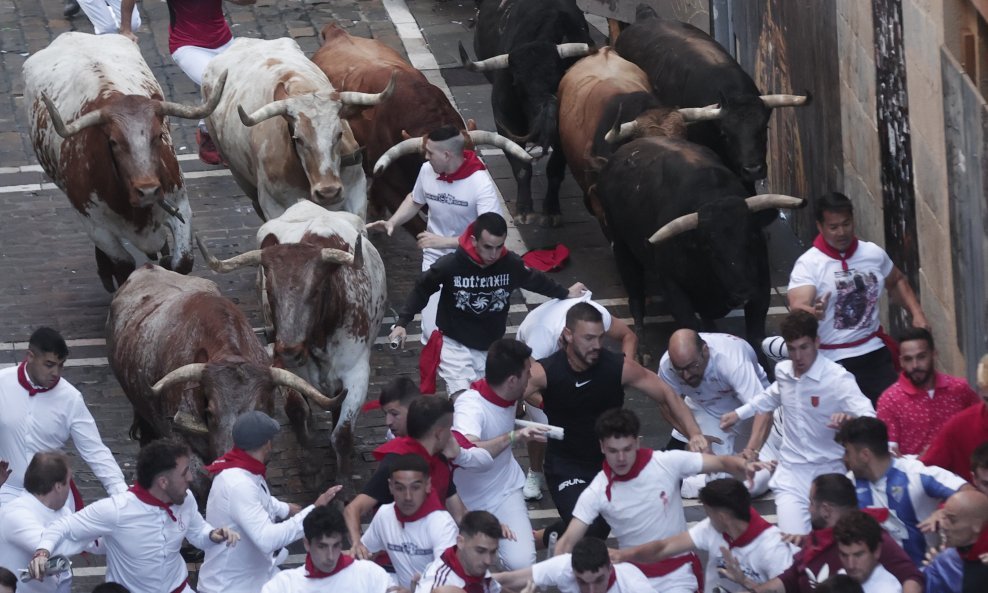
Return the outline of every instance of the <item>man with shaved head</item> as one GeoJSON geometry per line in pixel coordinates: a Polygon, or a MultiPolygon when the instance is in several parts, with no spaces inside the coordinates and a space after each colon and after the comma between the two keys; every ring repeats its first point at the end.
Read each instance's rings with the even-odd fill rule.
{"type": "Polygon", "coordinates": [[[968,490],[958,492],[949,498],[944,507],[944,520],[941,525],[945,539],[944,544],[950,549],[937,556],[926,569],[927,593],[982,593],[988,583],[988,534],[988,496],[978,491],[968,490]]]}

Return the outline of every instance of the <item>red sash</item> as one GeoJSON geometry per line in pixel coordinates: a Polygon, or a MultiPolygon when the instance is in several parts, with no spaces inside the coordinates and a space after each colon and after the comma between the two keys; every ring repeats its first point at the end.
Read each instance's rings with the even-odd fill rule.
{"type": "Polygon", "coordinates": [[[181,583],[180,585],[170,592],[171,593],[181,593],[187,587],[188,583],[188,578],[186,577],[181,583]]]}
{"type": "Polygon", "coordinates": [[[691,552],[683,555],[665,559],[657,562],[647,563],[631,562],[648,578],[662,577],[670,573],[687,564],[691,564],[691,569],[697,581],[699,591],[704,591],[704,576],[702,566],[698,557],[695,553],[691,552]]]}
{"type": "Polygon", "coordinates": [[[436,376],[440,362],[440,358],[443,344],[443,333],[437,327],[430,336],[425,346],[420,353],[419,367],[420,375],[420,391],[423,395],[434,394],[436,391],[436,376]]]}

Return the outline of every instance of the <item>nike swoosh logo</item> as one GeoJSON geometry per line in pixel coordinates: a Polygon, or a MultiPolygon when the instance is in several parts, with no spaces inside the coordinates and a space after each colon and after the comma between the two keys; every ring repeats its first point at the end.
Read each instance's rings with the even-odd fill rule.
{"type": "Polygon", "coordinates": [[[591,382],[591,380],[586,380],[588,381],[580,382],[576,382],[575,385],[578,389],[579,388],[591,382]]]}

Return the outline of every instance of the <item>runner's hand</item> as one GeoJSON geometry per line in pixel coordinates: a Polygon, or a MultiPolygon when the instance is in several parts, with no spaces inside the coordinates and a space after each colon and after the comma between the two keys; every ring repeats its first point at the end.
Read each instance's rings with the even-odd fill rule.
{"type": "Polygon", "coordinates": [[[43,581],[48,561],[50,556],[50,551],[43,549],[37,549],[28,566],[28,570],[31,577],[39,581],[43,581]]]}
{"type": "Polygon", "coordinates": [[[392,236],[394,229],[393,223],[389,220],[380,220],[365,224],[365,230],[370,231],[376,230],[385,232],[389,237],[392,236]]]}
{"type": "Polygon", "coordinates": [[[516,535],[510,528],[507,524],[502,523],[501,526],[502,538],[511,541],[517,541],[516,535]]]}
{"type": "MultiPolygon", "coordinates": [[[[689,438],[688,446],[688,450],[694,452],[711,453],[711,446],[710,439],[714,439],[714,437],[708,437],[702,434],[696,434],[689,438]]],[[[719,442],[719,439],[715,439],[719,442]]]]}
{"type": "Polygon", "coordinates": [[[405,327],[395,325],[391,331],[388,338],[390,342],[394,343],[396,340],[400,347],[404,347],[405,342],[407,337],[407,333],[405,327]]]}
{"type": "Polygon", "coordinates": [[[814,302],[814,314],[818,320],[821,320],[825,315],[827,307],[831,294],[830,291],[821,296],[817,298],[814,302]]]}
{"type": "Polygon", "coordinates": [[[725,431],[731,428],[739,421],[739,417],[736,411],[732,411],[726,413],[721,416],[720,423],[720,428],[725,431]]]}
{"type": "Polygon", "coordinates": [[[371,559],[371,554],[368,549],[365,545],[358,541],[353,546],[347,553],[356,559],[363,560],[367,560],[371,559]]]}
{"type": "Polygon", "coordinates": [[[577,282],[570,287],[569,286],[567,298],[577,298],[582,296],[587,289],[585,285],[581,282],[577,282]]]}
{"type": "Polygon", "coordinates": [[[9,477],[13,471],[9,468],[9,462],[0,458],[0,485],[4,484],[9,477]]]}
{"type": "Polygon", "coordinates": [[[209,535],[210,540],[215,543],[219,543],[226,542],[227,547],[234,547],[241,537],[238,532],[228,527],[221,527],[213,530],[209,535]]]}
{"type": "Polygon", "coordinates": [[[525,443],[532,441],[542,443],[547,442],[547,435],[550,430],[549,426],[543,426],[529,426],[515,431],[515,441],[525,443]]]}
{"type": "Polygon", "coordinates": [[[318,497],[314,503],[315,506],[325,506],[334,499],[338,492],[342,489],[343,485],[337,485],[329,488],[318,497]]]}

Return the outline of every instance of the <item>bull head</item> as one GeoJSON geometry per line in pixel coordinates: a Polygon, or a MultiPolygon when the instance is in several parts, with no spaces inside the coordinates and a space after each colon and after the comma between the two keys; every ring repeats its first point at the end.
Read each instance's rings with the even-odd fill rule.
{"type": "MultiPolygon", "coordinates": [[[[475,130],[470,130],[466,132],[475,147],[486,144],[496,146],[508,154],[523,162],[532,162],[532,157],[521,146],[509,139],[495,132],[475,130]]],[[[424,150],[424,143],[422,138],[407,138],[388,149],[378,160],[374,167],[374,175],[379,175],[395,161],[406,155],[415,154],[421,154],[424,150]]]]}
{"type": "Polygon", "coordinates": [[[670,131],[679,129],[677,118],[684,124],[720,118],[721,110],[717,104],[701,108],[681,108],[658,118],[649,124],[644,124],[642,116],[621,124],[620,109],[612,127],[603,139],[610,144],[616,144],[645,135],[661,135],[675,137],[684,137],[681,133],[670,131]],[[658,134],[647,133],[647,129],[664,130],[658,134]]]}
{"type": "MultiPolygon", "coordinates": [[[[212,255],[203,241],[197,234],[195,238],[200,251],[212,270],[219,273],[226,273],[245,266],[256,266],[261,264],[262,249],[252,250],[225,260],[219,260],[212,255]]],[[[355,251],[358,256],[342,250],[331,248],[325,248],[321,250],[321,258],[323,262],[344,265],[357,265],[361,261],[359,254],[363,235],[358,235],[355,251]]]]}
{"type": "MultiPolygon", "coordinates": [[[[805,205],[805,199],[779,194],[762,194],[747,198],[745,201],[750,212],[755,212],[772,208],[799,208],[805,205]]],[[[697,228],[699,221],[699,215],[694,212],[677,218],[669,222],[656,231],[648,240],[650,244],[658,244],[686,232],[697,228]]]]}
{"type": "MultiPolygon", "coordinates": [[[[507,69],[510,65],[509,54],[501,54],[484,60],[476,61],[470,60],[469,56],[461,41],[458,47],[462,66],[469,71],[474,72],[481,72],[507,69]]],[[[556,45],[557,53],[560,59],[567,59],[581,57],[591,54],[596,50],[586,43],[564,43],[556,45]]]]}
{"type": "MultiPolygon", "coordinates": [[[[396,82],[397,72],[393,72],[388,84],[381,93],[345,92],[334,92],[330,99],[338,100],[341,104],[362,107],[374,106],[380,104],[393,94],[396,82]]],[[[238,114],[243,124],[248,127],[252,127],[262,122],[277,116],[284,116],[289,114],[295,97],[289,97],[284,99],[274,101],[260,108],[248,115],[242,105],[238,105],[238,114]]]]}

